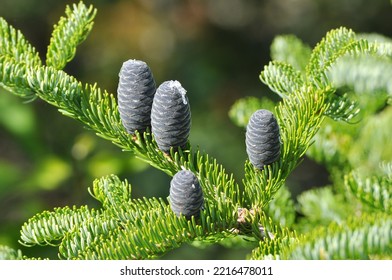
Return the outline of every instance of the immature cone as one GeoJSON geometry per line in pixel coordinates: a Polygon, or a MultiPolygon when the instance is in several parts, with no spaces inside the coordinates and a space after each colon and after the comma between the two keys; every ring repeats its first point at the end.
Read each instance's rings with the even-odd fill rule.
{"type": "Polygon", "coordinates": [[[181,170],[174,175],[171,181],[170,186],[170,197],[169,195],[171,209],[177,216],[184,215],[188,220],[193,216],[198,217],[203,206],[204,200],[203,194],[199,182],[197,178],[191,171],[185,170],[181,170]]]}
{"type": "Polygon", "coordinates": [[[151,115],[151,121],[152,133],[160,150],[166,153],[169,153],[171,147],[175,148],[175,149],[179,147],[184,148],[188,140],[191,124],[191,116],[189,104],[185,89],[181,85],[178,81],[166,81],[158,87],[153,100],[151,115]]]}
{"type": "Polygon", "coordinates": [[[122,122],[128,133],[133,134],[137,131],[143,132],[150,126],[151,118],[151,110],[154,94],[156,90],[156,87],[154,79],[150,69],[146,63],[142,61],[133,59],[124,62],[120,70],[119,76],[118,93],[118,108],[122,122]]]}
{"type": "Polygon", "coordinates": [[[265,165],[268,165],[276,161],[280,155],[280,136],[279,127],[276,119],[270,111],[262,109],[252,114],[252,115],[247,126],[246,135],[246,150],[250,161],[257,169],[262,170],[265,165]]]}

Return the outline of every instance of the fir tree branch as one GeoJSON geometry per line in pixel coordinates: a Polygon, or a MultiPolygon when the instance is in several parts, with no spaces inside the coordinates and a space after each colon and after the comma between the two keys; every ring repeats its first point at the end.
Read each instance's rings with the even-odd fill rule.
{"type": "Polygon", "coordinates": [[[11,26],[2,18],[0,18],[0,86],[15,94],[25,98],[32,99],[34,96],[28,85],[26,78],[26,68],[41,65],[41,61],[38,52],[29,44],[20,31],[15,29],[11,26]]]}
{"type": "Polygon", "coordinates": [[[15,29],[6,22],[6,20],[0,17],[0,56],[9,58],[18,63],[23,63],[29,66],[41,65],[41,61],[37,52],[33,46],[25,39],[23,35],[20,31],[15,29]]]}
{"type": "Polygon", "coordinates": [[[380,164],[380,168],[385,176],[386,176],[388,180],[392,180],[392,161],[388,162],[381,162],[380,164]]]}
{"type": "Polygon", "coordinates": [[[46,211],[36,215],[28,220],[21,228],[21,238],[20,243],[26,246],[41,245],[50,245],[57,246],[56,241],[62,238],[64,234],[76,227],[90,217],[98,215],[100,213],[93,209],[89,210],[87,206],[79,208],[73,207],[72,209],[68,207],[60,208],[55,208],[52,212],[46,211]]]}
{"type": "MultiPolygon", "coordinates": [[[[379,173],[379,164],[385,161],[389,161],[392,157],[392,151],[390,148],[391,131],[385,128],[389,126],[392,120],[392,109],[390,105],[380,110],[376,110],[377,113],[374,113],[366,118],[359,128],[360,128],[359,133],[355,137],[348,150],[346,150],[346,155],[352,168],[358,169],[365,176],[379,173]]],[[[370,101],[367,106],[371,106],[370,101]]]]}
{"type": "Polygon", "coordinates": [[[391,250],[392,236],[392,216],[383,214],[377,214],[371,215],[365,214],[361,216],[349,219],[347,222],[340,224],[332,223],[326,228],[318,228],[300,238],[299,242],[293,243],[289,250],[285,251],[282,257],[285,258],[300,260],[301,259],[341,259],[345,260],[350,259],[369,259],[371,255],[375,255],[390,254],[391,250]]]}
{"type": "Polygon", "coordinates": [[[319,90],[314,91],[309,87],[292,93],[280,103],[276,110],[277,118],[281,129],[282,151],[280,160],[267,167],[262,171],[257,170],[247,162],[245,165],[245,177],[244,181],[245,191],[244,196],[248,204],[252,205],[251,208],[263,208],[272,198],[275,193],[283,184],[286,178],[297,165],[304,154],[310,145],[313,138],[320,126],[323,119],[323,115],[329,106],[323,101],[328,92],[319,90]]]}
{"type": "Polygon", "coordinates": [[[88,188],[89,194],[101,203],[103,208],[108,209],[120,209],[121,205],[131,200],[131,185],[127,181],[121,182],[117,176],[111,175],[95,180],[93,183],[93,188],[88,188]]]}
{"type": "Polygon", "coordinates": [[[264,226],[263,228],[264,234],[262,239],[258,239],[259,241],[258,245],[254,248],[248,258],[254,260],[267,259],[280,259],[280,256],[288,246],[292,243],[298,242],[298,238],[295,231],[292,231],[285,227],[275,223],[271,219],[264,215],[259,218],[264,226]]]}
{"type": "Polygon", "coordinates": [[[330,105],[328,109],[325,114],[331,118],[336,121],[342,121],[349,122],[356,117],[357,117],[360,112],[359,106],[358,102],[350,98],[348,93],[339,94],[337,90],[334,95],[329,97],[329,103],[330,105]]]}
{"type": "Polygon", "coordinates": [[[371,43],[371,44],[375,45],[376,51],[379,56],[386,56],[390,58],[392,58],[392,39],[383,35],[375,33],[359,33],[357,35],[359,39],[364,39],[371,43]]]}
{"type": "Polygon", "coordinates": [[[316,45],[312,52],[310,60],[306,68],[306,76],[309,82],[320,88],[330,87],[331,83],[327,76],[327,73],[331,66],[341,57],[347,54],[354,55],[368,53],[375,54],[376,52],[374,45],[368,43],[368,41],[363,39],[357,39],[354,32],[342,27],[341,28],[329,31],[322,41],[316,45]]]}
{"type": "Polygon", "coordinates": [[[29,86],[26,76],[26,65],[23,63],[15,63],[13,58],[5,56],[0,56],[0,84],[3,88],[12,93],[21,97],[32,100],[36,98],[35,94],[32,91],[29,86]]]}
{"type": "Polygon", "coordinates": [[[267,207],[265,212],[267,213],[268,217],[271,217],[272,221],[275,223],[288,228],[292,227],[295,221],[296,212],[296,208],[290,192],[287,186],[283,185],[277,192],[274,198],[270,202],[267,207]]]}
{"type": "Polygon", "coordinates": [[[222,191],[229,197],[232,197],[238,201],[238,186],[234,181],[233,176],[227,174],[224,168],[213,159],[206,154],[202,155],[198,152],[193,152],[190,146],[188,151],[180,151],[174,152],[169,156],[159,150],[151,134],[147,132],[142,135],[136,133],[135,137],[127,133],[122,125],[114,96],[105,92],[94,85],[83,85],[74,78],[60,70],[56,70],[50,67],[41,67],[29,73],[28,80],[30,85],[40,98],[57,107],[65,115],[77,119],[97,132],[98,136],[111,141],[125,151],[129,151],[141,159],[172,176],[178,171],[185,168],[197,173],[201,180],[210,186],[207,192],[214,193],[222,191]]]}
{"type": "Polygon", "coordinates": [[[22,253],[20,250],[16,250],[4,245],[0,245],[0,260],[22,260],[23,258],[22,253]]]}
{"type": "Polygon", "coordinates": [[[305,84],[301,73],[297,70],[291,65],[281,62],[273,61],[263,68],[265,69],[260,73],[260,78],[262,82],[269,86],[272,91],[278,94],[281,98],[285,98],[289,95],[294,91],[298,91],[305,84]]]}
{"type": "Polygon", "coordinates": [[[297,198],[298,202],[297,209],[301,216],[296,226],[296,230],[303,232],[307,232],[315,227],[323,225],[326,226],[332,222],[340,223],[344,220],[354,211],[356,204],[354,203],[348,203],[343,194],[336,191],[331,187],[322,187],[324,188],[311,189],[300,194],[297,198]]]}
{"type": "Polygon", "coordinates": [[[358,94],[375,94],[381,92],[387,92],[389,96],[392,96],[392,82],[390,78],[392,74],[392,60],[389,58],[367,54],[357,57],[346,56],[342,58],[332,67],[328,73],[329,78],[335,87],[340,87],[347,86],[353,89],[358,94]]]}
{"type": "Polygon", "coordinates": [[[198,220],[192,219],[188,220],[183,217],[178,218],[165,200],[156,198],[130,199],[130,185],[126,182],[121,182],[117,177],[112,175],[96,180],[90,193],[103,204],[103,208],[99,210],[89,209],[85,206],[80,208],[57,208],[50,212],[46,211],[33,217],[23,225],[21,232],[21,243],[27,246],[38,244],[59,246],[60,257],[68,259],[145,259],[160,255],[187,242],[206,239],[218,241],[230,235],[235,236],[234,232],[237,226],[237,213],[238,205],[233,203],[224,196],[205,197],[205,204],[198,220]]]}
{"type": "Polygon", "coordinates": [[[308,64],[311,54],[311,48],[294,35],[277,35],[274,39],[271,45],[270,51],[272,60],[281,62],[286,63],[293,66],[293,68],[299,71],[304,72],[307,64],[308,64]]]}
{"type": "Polygon", "coordinates": [[[260,76],[262,81],[284,98],[276,110],[277,118],[281,129],[282,149],[280,160],[266,168],[261,172],[246,164],[246,177],[244,181],[245,189],[245,198],[251,205],[261,207],[268,203],[273,195],[280,187],[289,174],[296,166],[310,145],[323,120],[323,116],[327,114],[337,118],[352,117],[354,110],[351,102],[344,98],[334,95],[336,90],[328,79],[327,72],[337,59],[345,55],[354,55],[375,52],[374,46],[370,46],[366,40],[357,40],[353,31],[341,28],[327,32],[326,36],[314,49],[306,68],[305,77],[286,64],[272,61],[263,71],[260,76]],[[337,100],[338,105],[333,103],[337,100]]]}
{"type": "Polygon", "coordinates": [[[67,5],[65,12],[67,17],[61,17],[59,22],[55,25],[48,48],[46,58],[46,64],[55,68],[56,69],[63,69],[67,63],[73,59],[75,55],[77,46],[85,40],[93,27],[93,21],[97,11],[91,5],[87,7],[80,1],[78,5],[74,4],[71,7],[67,5]]]}
{"type": "Polygon", "coordinates": [[[345,176],[345,183],[346,187],[350,190],[352,194],[362,202],[375,209],[381,211],[392,214],[392,181],[390,178],[382,176],[375,176],[364,178],[356,171],[352,171],[351,173],[345,176]]]}
{"type": "MultiPolygon", "coordinates": [[[[140,215],[136,219],[123,221],[120,227],[113,231],[105,238],[99,238],[99,246],[89,246],[86,250],[79,252],[77,258],[88,259],[139,259],[154,258],[163,254],[170,250],[177,248],[185,242],[189,242],[196,239],[217,234],[221,231],[225,231],[224,226],[229,226],[212,222],[210,218],[218,221],[231,221],[226,219],[227,217],[218,216],[208,210],[205,216],[202,211],[200,225],[194,218],[187,220],[183,217],[177,218],[168,205],[162,204],[160,207],[149,208],[151,210],[143,211],[139,210],[140,215]]],[[[125,216],[128,213],[124,212],[125,216]]]]}
{"type": "Polygon", "coordinates": [[[102,203],[102,209],[96,210],[87,207],[59,208],[36,215],[23,225],[21,232],[21,243],[27,246],[38,244],[59,246],[60,257],[70,259],[137,259],[154,258],[187,242],[206,240],[217,242],[226,237],[248,236],[260,243],[252,254],[252,258],[280,257],[288,245],[293,247],[284,256],[302,256],[302,244],[307,252],[309,242],[320,254],[320,245],[332,235],[332,244],[341,244],[341,236],[352,236],[359,227],[361,238],[368,235],[373,238],[373,231],[380,230],[384,235],[381,243],[357,243],[366,247],[361,252],[339,249],[337,254],[332,247],[328,255],[322,254],[315,257],[354,257],[381,253],[390,243],[390,216],[384,216],[384,224],[376,217],[365,216],[369,226],[365,228],[356,222],[349,222],[347,227],[332,226],[322,234],[320,239],[313,242],[312,234],[299,242],[294,233],[266,217],[265,211],[279,208],[266,208],[309,148],[326,114],[336,119],[349,120],[357,109],[347,96],[338,94],[329,74],[341,57],[380,53],[377,44],[371,44],[365,39],[358,40],[353,31],[342,28],[329,32],[310,54],[310,49],[294,37],[278,38],[272,49],[277,59],[266,66],[260,76],[261,80],[283,98],[275,110],[281,133],[281,152],[279,160],[259,171],[246,160],[243,194],[231,175],[214,159],[193,149],[190,143],[183,149],[171,150],[169,154],[161,152],[149,130],[144,133],[128,134],[122,125],[115,96],[95,85],[84,84],[61,70],[75,55],[76,48],[86,37],[91,30],[96,10],[81,3],[66,10],[67,18],[62,18],[54,29],[47,55],[47,66],[42,66],[35,51],[22,36],[4,21],[0,21],[0,71],[1,86],[21,96],[36,96],[58,108],[64,115],[78,120],[104,138],[171,176],[182,169],[193,171],[202,186],[205,204],[198,218],[193,217],[189,220],[183,216],[177,217],[164,198],[131,199],[131,185],[112,175],[95,181],[93,187],[89,190],[92,196],[102,203]],[[287,51],[289,42],[295,45],[300,57],[290,56],[287,51]],[[281,56],[276,52],[280,49],[284,49],[281,56]]]}

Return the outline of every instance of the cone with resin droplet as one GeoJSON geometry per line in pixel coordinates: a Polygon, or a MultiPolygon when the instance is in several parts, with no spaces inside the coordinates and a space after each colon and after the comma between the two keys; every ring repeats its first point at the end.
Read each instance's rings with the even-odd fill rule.
{"type": "Polygon", "coordinates": [[[250,161],[257,169],[262,170],[264,166],[272,163],[279,159],[281,146],[279,126],[275,117],[270,111],[262,109],[252,114],[247,126],[246,133],[246,150],[250,161]]]}
{"type": "Polygon", "coordinates": [[[169,153],[171,147],[175,149],[180,147],[183,148],[186,146],[190,132],[191,122],[191,114],[188,99],[186,95],[186,91],[178,81],[165,81],[158,87],[154,96],[151,113],[151,125],[152,133],[159,148],[162,152],[169,153]]]}
{"type": "Polygon", "coordinates": [[[125,127],[128,133],[135,134],[135,131],[144,132],[151,124],[151,111],[154,94],[156,90],[156,85],[151,70],[145,62],[138,60],[131,59],[124,62],[120,70],[119,76],[118,93],[118,108],[123,126],[125,127]]]}
{"type": "Polygon", "coordinates": [[[170,203],[171,208],[177,216],[184,215],[188,220],[193,216],[198,217],[203,206],[204,202],[204,198],[203,193],[198,180],[196,176],[192,172],[188,170],[181,170],[174,175],[170,183],[170,193],[169,197],[170,203]]]}

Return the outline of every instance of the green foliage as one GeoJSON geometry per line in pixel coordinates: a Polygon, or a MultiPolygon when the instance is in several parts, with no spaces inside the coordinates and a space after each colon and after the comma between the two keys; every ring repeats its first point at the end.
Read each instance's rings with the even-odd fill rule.
{"type": "Polygon", "coordinates": [[[334,193],[332,187],[322,187],[324,188],[315,189],[304,192],[297,198],[298,202],[298,212],[306,218],[301,218],[295,228],[302,232],[306,232],[318,226],[322,225],[326,226],[332,222],[340,223],[346,219],[347,219],[348,215],[353,212],[355,206],[345,204],[345,199],[343,195],[334,193]]]}
{"type": "Polygon", "coordinates": [[[392,232],[392,221],[391,216],[383,214],[377,215],[363,215],[359,217],[353,217],[341,224],[336,223],[332,223],[327,227],[317,228],[309,234],[299,239],[299,241],[291,246],[290,249],[284,252],[285,258],[292,259],[314,259],[318,260],[335,259],[369,259],[374,255],[391,254],[392,232]]]}
{"type": "Polygon", "coordinates": [[[39,56],[34,47],[29,44],[24,37],[21,32],[16,30],[11,26],[2,18],[0,18],[0,63],[1,67],[0,76],[0,85],[7,90],[23,97],[30,98],[34,96],[26,80],[27,68],[41,65],[41,62],[39,56]]]}
{"type": "Polygon", "coordinates": [[[273,223],[279,224],[284,227],[290,228],[294,225],[296,213],[295,212],[295,205],[290,192],[286,185],[283,185],[277,192],[275,196],[268,205],[266,211],[267,215],[275,222],[273,223]]]}
{"type": "Polygon", "coordinates": [[[232,106],[229,112],[229,116],[233,123],[240,127],[245,129],[251,116],[254,112],[261,108],[266,109],[274,113],[275,107],[275,103],[267,98],[247,97],[243,97],[245,98],[238,99],[232,106]]]}
{"type": "Polygon", "coordinates": [[[271,45],[271,58],[276,61],[281,61],[293,66],[293,68],[299,71],[304,72],[307,64],[308,64],[312,52],[311,48],[294,35],[281,35],[275,37],[271,45]]]}
{"type": "Polygon", "coordinates": [[[57,25],[55,25],[48,48],[46,56],[46,64],[55,68],[56,69],[63,69],[66,64],[74,58],[77,46],[85,40],[93,27],[93,20],[96,14],[96,10],[91,6],[87,8],[82,2],[77,5],[73,3],[73,10],[68,5],[65,11],[66,17],[61,17],[57,25]]]}
{"type": "Polygon", "coordinates": [[[385,92],[389,95],[392,95],[392,83],[390,79],[390,75],[392,72],[392,60],[390,57],[382,56],[383,57],[368,55],[364,55],[359,58],[345,57],[335,64],[333,68],[330,72],[330,78],[333,82],[335,87],[349,86],[353,91],[359,94],[371,94],[375,95],[381,92],[385,92]]]}
{"type": "Polygon", "coordinates": [[[20,250],[15,250],[6,246],[2,245],[0,245],[0,260],[23,260],[22,253],[20,250]]]}
{"type": "Polygon", "coordinates": [[[57,208],[50,212],[46,211],[35,216],[23,225],[21,232],[21,242],[25,245],[59,245],[60,257],[70,259],[143,259],[156,257],[170,249],[178,248],[183,242],[188,242],[192,240],[206,238],[219,240],[228,235],[234,235],[225,228],[232,228],[237,221],[232,217],[235,212],[226,212],[226,217],[216,208],[227,202],[206,204],[200,218],[200,224],[196,223],[195,219],[188,220],[183,217],[177,218],[168,205],[166,200],[154,198],[130,199],[131,187],[127,182],[121,182],[118,177],[113,175],[96,180],[90,190],[91,195],[102,203],[102,209],[98,210],[90,209],[86,206],[69,208],[70,207],[57,208]]]}
{"type": "MultiPolygon", "coordinates": [[[[247,98],[238,100],[228,114],[237,125],[245,127],[250,115],[258,109],[267,107],[273,110],[280,128],[281,142],[281,157],[261,171],[254,168],[248,160],[244,163],[245,175],[241,185],[213,158],[197,149],[189,142],[184,149],[172,150],[167,154],[160,151],[150,131],[129,135],[122,125],[115,96],[93,84],[83,83],[62,70],[75,55],[76,47],[85,40],[92,27],[96,10],[81,3],[66,8],[66,15],[54,28],[47,55],[46,65],[42,65],[36,52],[20,33],[1,20],[0,31],[0,86],[21,97],[38,98],[56,107],[64,115],[77,120],[98,135],[170,176],[183,169],[191,170],[197,177],[204,193],[204,207],[198,218],[177,217],[172,211],[166,198],[133,198],[131,185],[114,174],[95,180],[89,192],[100,204],[97,209],[86,206],[60,207],[37,214],[22,225],[20,243],[27,246],[42,245],[58,246],[60,259],[143,259],[156,258],[186,243],[197,245],[215,243],[240,244],[250,239],[253,248],[250,259],[320,258],[368,258],[375,255],[390,255],[391,247],[391,179],[391,166],[385,164],[383,177],[358,178],[355,172],[349,173],[355,166],[363,167],[364,158],[352,156],[350,147],[355,147],[356,139],[363,139],[360,145],[371,145],[371,118],[382,120],[375,113],[382,106],[387,107],[386,102],[379,102],[359,116],[369,122],[369,128],[347,130],[340,128],[360,113],[362,96],[357,103],[353,96],[379,91],[389,95],[390,85],[383,71],[389,71],[389,46],[387,42],[381,45],[365,38],[358,38],[352,30],[341,28],[329,31],[313,50],[293,35],[279,36],[274,40],[271,49],[273,59],[260,74],[260,80],[283,99],[277,105],[267,99],[247,98]],[[323,164],[330,170],[333,181],[331,187],[306,192],[298,198],[298,207],[301,217],[296,216],[294,201],[286,185],[287,178],[302,160],[306,153],[323,164]],[[341,78],[341,72],[360,65],[367,69],[359,69],[353,77],[341,78]],[[371,76],[369,67],[376,67],[378,82],[374,84],[365,81],[371,76]],[[377,233],[381,235],[380,241],[375,239],[377,233]]],[[[21,258],[21,252],[0,246],[4,258],[21,258]]],[[[378,124],[385,128],[387,118],[378,124]]]]}
{"type": "Polygon", "coordinates": [[[361,176],[358,171],[352,171],[350,174],[346,175],[345,180],[346,185],[357,198],[363,203],[379,211],[385,212],[392,215],[392,181],[390,176],[374,176],[365,178],[361,178],[361,176]]]}

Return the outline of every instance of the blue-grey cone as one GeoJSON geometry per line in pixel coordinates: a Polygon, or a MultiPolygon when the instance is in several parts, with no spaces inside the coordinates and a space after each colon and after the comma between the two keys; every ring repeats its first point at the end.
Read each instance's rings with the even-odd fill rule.
{"type": "Polygon", "coordinates": [[[270,111],[262,109],[252,114],[247,126],[246,133],[246,150],[250,161],[257,169],[262,170],[264,166],[272,163],[279,159],[281,146],[280,143],[280,135],[279,126],[275,117],[270,111]]]}
{"type": "Polygon", "coordinates": [[[181,170],[174,175],[171,181],[170,186],[170,193],[169,197],[170,203],[171,208],[177,216],[184,215],[188,220],[193,216],[198,217],[203,206],[204,200],[203,193],[198,180],[196,176],[190,171],[186,170],[181,170]]]}
{"type": "Polygon", "coordinates": [[[150,69],[145,62],[138,60],[131,59],[124,62],[119,73],[119,82],[117,91],[118,93],[118,108],[123,126],[125,127],[128,133],[133,134],[137,131],[144,132],[151,124],[151,110],[154,94],[156,90],[156,87],[154,79],[150,69]]]}
{"type": "Polygon", "coordinates": [[[186,91],[178,81],[165,81],[158,87],[154,96],[151,113],[151,128],[156,142],[160,150],[168,154],[172,146],[176,150],[178,147],[185,148],[190,133],[191,121],[191,114],[188,99],[186,95],[186,91]]]}

